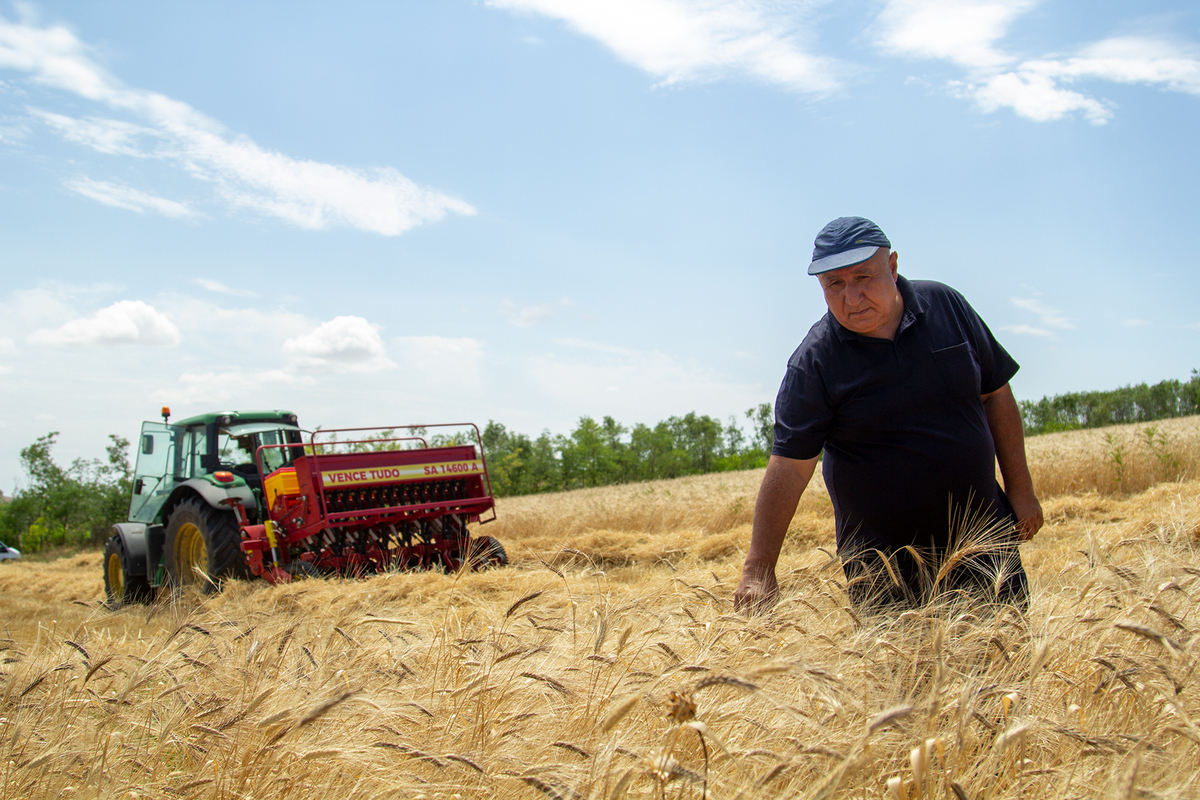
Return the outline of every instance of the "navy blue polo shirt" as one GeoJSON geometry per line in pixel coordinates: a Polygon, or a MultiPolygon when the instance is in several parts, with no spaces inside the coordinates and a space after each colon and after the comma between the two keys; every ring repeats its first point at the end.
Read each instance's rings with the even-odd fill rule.
{"type": "Polygon", "coordinates": [[[839,552],[843,557],[876,547],[890,553],[909,544],[922,548],[947,546],[952,509],[1000,513],[1010,508],[995,479],[995,450],[980,395],[1002,388],[1020,368],[961,294],[943,283],[897,280],[905,310],[894,340],[866,337],[844,328],[830,312],[817,322],[791,357],[777,398],[773,454],[795,459],[815,458],[824,448],[823,474],[834,508],[839,552]]]}

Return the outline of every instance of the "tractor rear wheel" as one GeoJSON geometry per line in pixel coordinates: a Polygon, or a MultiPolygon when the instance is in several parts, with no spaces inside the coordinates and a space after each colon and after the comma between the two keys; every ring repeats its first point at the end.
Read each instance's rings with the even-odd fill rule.
{"type": "Polygon", "coordinates": [[[152,599],[153,593],[145,575],[130,575],[130,560],[118,535],[112,535],[107,541],[104,552],[104,583],[107,602],[111,608],[118,608],[126,603],[147,602],[152,599]]]}
{"type": "Polygon", "coordinates": [[[184,500],[170,514],[165,537],[164,559],[167,575],[172,586],[179,587],[198,584],[206,594],[216,591],[225,580],[246,577],[248,572],[240,546],[240,534],[234,513],[213,508],[199,498],[184,500]]]}
{"type": "Polygon", "coordinates": [[[472,569],[477,570],[508,565],[508,557],[501,543],[492,536],[480,536],[471,540],[469,551],[469,565],[472,569]]]}

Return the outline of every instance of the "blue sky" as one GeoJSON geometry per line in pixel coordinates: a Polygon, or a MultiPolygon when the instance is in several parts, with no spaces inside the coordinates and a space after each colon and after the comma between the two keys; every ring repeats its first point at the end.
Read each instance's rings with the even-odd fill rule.
{"type": "Polygon", "coordinates": [[[831,218],[852,213],[872,217],[891,237],[905,276],[943,280],[964,292],[1023,368],[1012,384],[1018,398],[1187,377],[1200,363],[1200,279],[1193,261],[1200,199],[1200,10],[1194,3],[910,0],[759,2],[656,0],[0,4],[0,489],[9,494],[21,479],[17,452],[47,431],[60,430],[59,459],[100,456],[108,433],[131,436],[165,404],[179,417],[217,408],[291,408],[307,427],[497,420],[520,432],[567,432],[582,415],[649,423],[690,411],[726,418],[773,399],[788,356],[824,308],[816,281],[804,274],[815,233],[831,218]]]}

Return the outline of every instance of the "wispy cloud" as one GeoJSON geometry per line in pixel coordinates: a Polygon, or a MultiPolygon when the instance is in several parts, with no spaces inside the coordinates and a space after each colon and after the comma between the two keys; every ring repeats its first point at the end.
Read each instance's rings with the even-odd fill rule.
{"type": "Polygon", "coordinates": [[[153,392],[151,398],[156,401],[181,405],[193,403],[219,403],[247,396],[247,386],[295,386],[316,384],[315,379],[307,375],[299,375],[292,371],[282,369],[248,372],[240,369],[228,371],[189,372],[181,375],[178,380],[178,386],[153,392]]]}
{"type": "Polygon", "coordinates": [[[979,82],[951,82],[950,89],[954,95],[974,100],[983,113],[991,113],[1009,107],[1018,115],[1037,122],[1057,121],[1079,111],[1091,124],[1100,125],[1109,121],[1113,114],[1111,105],[1075,91],[1061,88],[1053,78],[1035,71],[1023,68],[1013,72],[1008,72],[989,77],[979,82]]]}
{"type": "Polygon", "coordinates": [[[757,403],[769,389],[759,386],[734,383],[709,367],[693,359],[682,359],[660,351],[642,351],[608,344],[570,339],[555,339],[553,344],[572,348],[573,352],[549,353],[529,359],[525,366],[525,379],[538,394],[563,400],[571,407],[592,413],[665,417],[692,408],[700,397],[709,408],[745,408],[757,403]]]}
{"type": "Polygon", "coordinates": [[[1180,45],[1162,37],[1114,37],[1085,46],[1072,55],[1021,59],[1002,50],[999,45],[1011,24],[1039,4],[1036,0],[889,0],[874,25],[877,46],[887,54],[949,61],[966,70],[965,78],[949,81],[948,88],[953,95],[974,101],[980,110],[988,114],[1007,107],[1021,117],[1040,122],[1060,120],[1078,114],[1094,125],[1105,124],[1115,115],[1113,102],[1092,96],[1077,84],[1095,81],[1142,85],[1200,96],[1200,49],[1193,45],[1180,45]]]}
{"type": "Polygon", "coordinates": [[[595,352],[623,356],[633,356],[637,352],[628,348],[618,346],[599,343],[573,338],[556,338],[551,341],[555,345],[578,349],[589,350],[595,352]]]}
{"type": "MultiPolygon", "coordinates": [[[[124,86],[91,58],[89,47],[67,28],[10,22],[0,16],[0,68],[25,73],[33,83],[49,89],[63,91],[137,120],[109,119],[93,115],[77,118],[35,109],[30,112],[68,140],[106,154],[167,160],[215,189],[217,196],[231,207],[251,209],[313,231],[342,226],[394,236],[418,225],[436,222],[451,213],[474,214],[474,208],[458,198],[420,186],[390,167],[365,170],[294,158],[264,148],[247,138],[233,133],[185,103],[151,91],[124,86]]],[[[86,196],[121,207],[165,213],[162,199],[145,192],[143,202],[130,198],[131,189],[95,182],[86,196]]]]}
{"type": "Polygon", "coordinates": [[[465,384],[475,383],[480,379],[484,356],[483,343],[468,337],[410,336],[397,338],[392,341],[397,353],[397,358],[405,372],[434,383],[444,383],[459,382],[465,384]]]}
{"type": "Polygon", "coordinates": [[[895,55],[949,60],[959,65],[975,69],[1000,67],[1013,61],[1013,57],[999,50],[995,44],[1005,35],[1010,24],[1038,4],[1036,0],[890,0],[875,22],[877,42],[884,51],[895,55]]]}
{"type": "Polygon", "coordinates": [[[1048,329],[1026,324],[1001,325],[999,329],[1020,335],[1029,335],[1045,337],[1052,336],[1052,332],[1048,329]]]}
{"type": "Polygon", "coordinates": [[[1130,319],[1123,320],[1121,324],[1125,327],[1133,328],[1138,327],[1143,327],[1149,325],[1149,321],[1138,318],[1128,318],[1130,319]]]}
{"type": "Polygon", "coordinates": [[[184,218],[196,216],[195,212],[184,203],[169,200],[153,194],[115,183],[96,181],[86,177],[82,177],[66,182],[66,187],[72,191],[106,205],[139,213],[151,212],[174,218],[184,218]]]}
{"type": "Polygon", "coordinates": [[[1024,298],[1012,297],[1011,302],[1017,307],[1038,317],[1036,325],[1025,324],[1003,325],[1000,329],[1019,334],[1042,336],[1046,337],[1052,336],[1054,330],[1067,330],[1076,328],[1073,322],[1060,311],[1046,305],[1036,298],[1024,298]]]}
{"type": "Polygon", "coordinates": [[[848,68],[831,58],[812,54],[805,49],[802,33],[810,11],[823,3],[811,1],[783,5],[762,0],[586,0],[488,0],[492,7],[540,14],[567,22],[576,31],[600,41],[620,58],[657,78],[664,85],[713,80],[739,75],[820,96],[839,87],[839,75],[848,68]]]}
{"type": "Polygon", "coordinates": [[[214,280],[203,278],[195,278],[194,283],[209,291],[220,294],[248,297],[257,297],[256,293],[247,289],[243,289],[233,288],[214,280]]]}
{"type": "Polygon", "coordinates": [[[393,368],[397,365],[387,357],[379,332],[379,327],[358,316],[339,316],[321,324],[309,333],[286,340],[282,346],[282,353],[295,366],[304,370],[338,372],[373,372],[393,368]]]}
{"type": "Polygon", "coordinates": [[[57,328],[34,330],[29,336],[29,341],[34,344],[57,345],[177,345],[181,338],[178,329],[167,317],[150,305],[140,300],[130,301],[120,301],[98,311],[91,317],[70,320],[57,328]]]}
{"type": "Polygon", "coordinates": [[[503,300],[500,305],[501,311],[512,325],[522,328],[527,328],[539,323],[547,321],[557,317],[559,313],[572,305],[570,299],[565,297],[553,303],[521,306],[508,299],[503,300]]]}

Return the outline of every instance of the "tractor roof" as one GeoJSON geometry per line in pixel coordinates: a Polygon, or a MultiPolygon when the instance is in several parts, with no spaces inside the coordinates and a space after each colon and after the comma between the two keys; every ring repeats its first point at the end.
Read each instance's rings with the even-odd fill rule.
{"type": "Polygon", "coordinates": [[[191,417],[172,423],[181,427],[186,427],[217,422],[223,425],[250,422],[277,422],[295,425],[297,421],[296,415],[292,412],[285,410],[262,410],[258,411],[224,411],[212,412],[191,417]]]}

